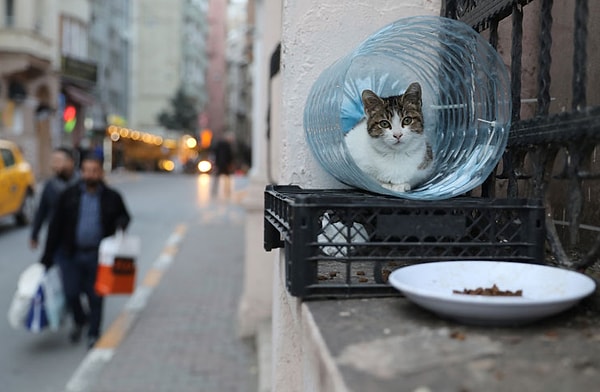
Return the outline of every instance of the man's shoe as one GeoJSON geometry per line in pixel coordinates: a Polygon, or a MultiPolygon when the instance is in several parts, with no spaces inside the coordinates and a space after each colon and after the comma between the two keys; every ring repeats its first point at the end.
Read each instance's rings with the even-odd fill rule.
{"type": "Polygon", "coordinates": [[[98,337],[96,336],[89,336],[88,339],[88,349],[92,349],[94,347],[98,340],[98,337]]]}
{"type": "Polygon", "coordinates": [[[69,334],[69,340],[74,344],[78,343],[81,339],[83,327],[79,325],[75,325],[69,334]]]}

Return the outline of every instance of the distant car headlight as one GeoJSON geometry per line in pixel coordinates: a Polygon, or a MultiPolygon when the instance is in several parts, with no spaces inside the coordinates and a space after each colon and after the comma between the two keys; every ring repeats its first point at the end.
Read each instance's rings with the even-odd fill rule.
{"type": "Polygon", "coordinates": [[[212,169],[212,165],[209,161],[205,160],[203,160],[198,163],[198,170],[202,173],[207,173],[212,169]]]}
{"type": "Polygon", "coordinates": [[[161,168],[163,170],[170,172],[174,170],[175,166],[174,162],[170,160],[165,159],[159,161],[159,168],[161,168]]]}

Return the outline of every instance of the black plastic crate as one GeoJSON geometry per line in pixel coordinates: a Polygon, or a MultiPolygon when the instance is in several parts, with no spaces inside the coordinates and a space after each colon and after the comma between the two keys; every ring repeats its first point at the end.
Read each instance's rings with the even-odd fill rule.
{"type": "Polygon", "coordinates": [[[264,250],[285,247],[286,285],[292,295],[304,298],[343,297],[364,297],[398,295],[398,291],[387,283],[387,277],[394,269],[411,264],[449,260],[496,260],[540,263],[544,262],[544,209],[541,201],[529,199],[495,199],[462,197],[439,201],[415,201],[351,190],[306,190],[296,186],[269,186],[265,190],[264,250]]]}

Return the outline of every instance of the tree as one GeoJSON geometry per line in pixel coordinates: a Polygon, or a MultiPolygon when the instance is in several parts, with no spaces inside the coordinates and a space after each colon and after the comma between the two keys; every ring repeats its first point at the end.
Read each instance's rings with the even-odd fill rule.
{"type": "Polygon", "coordinates": [[[170,110],[163,110],[157,117],[159,124],[169,129],[179,131],[185,131],[195,133],[197,130],[197,123],[198,111],[196,107],[195,99],[185,94],[183,87],[180,87],[170,101],[171,105],[170,110]]]}

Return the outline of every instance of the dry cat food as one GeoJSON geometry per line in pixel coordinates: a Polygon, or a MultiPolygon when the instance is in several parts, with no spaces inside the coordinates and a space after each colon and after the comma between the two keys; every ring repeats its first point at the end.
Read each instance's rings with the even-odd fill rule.
{"type": "Polygon", "coordinates": [[[475,289],[463,289],[462,291],[458,290],[453,290],[453,293],[460,294],[474,295],[495,296],[522,296],[522,290],[511,291],[509,290],[500,290],[495,283],[491,288],[485,288],[479,287],[475,289]]]}

